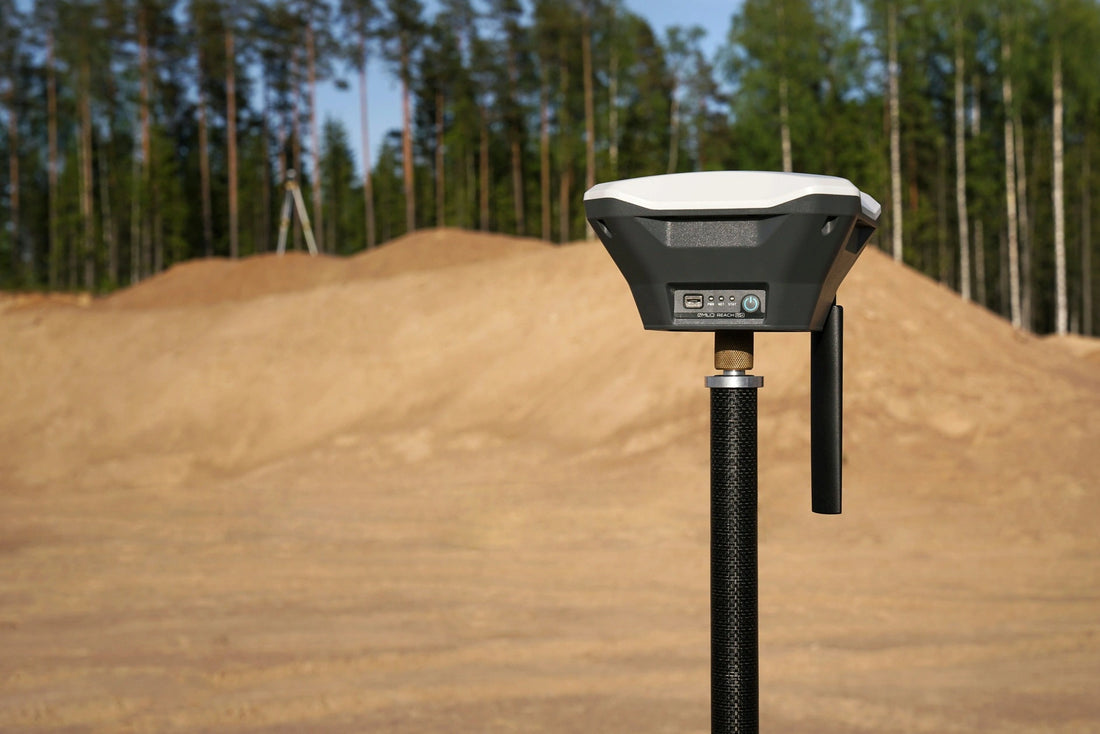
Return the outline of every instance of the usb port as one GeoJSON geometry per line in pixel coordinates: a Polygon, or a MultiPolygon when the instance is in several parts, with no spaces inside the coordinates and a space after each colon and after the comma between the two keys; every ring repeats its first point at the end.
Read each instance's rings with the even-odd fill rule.
{"type": "Polygon", "coordinates": [[[703,307],[704,298],[702,294],[685,294],[683,297],[683,304],[686,309],[699,309],[703,307]]]}

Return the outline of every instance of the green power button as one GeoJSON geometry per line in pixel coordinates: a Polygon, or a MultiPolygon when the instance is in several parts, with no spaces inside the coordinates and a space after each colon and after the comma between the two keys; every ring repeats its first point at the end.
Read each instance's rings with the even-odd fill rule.
{"type": "Polygon", "coordinates": [[[747,294],[742,300],[742,308],[745,313],[755,313],[760,309],[761,303],[759,297],[752,294],[747,294]]]}

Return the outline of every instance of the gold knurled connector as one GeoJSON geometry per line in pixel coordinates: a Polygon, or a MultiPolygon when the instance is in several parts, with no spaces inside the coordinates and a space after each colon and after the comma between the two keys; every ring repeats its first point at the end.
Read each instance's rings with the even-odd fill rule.
{"type": "Polygon", "coordinates": [[[715,331],[714,365],[717,370],[752,370],[753,364],[754,332],[746,330],[715,331]]]}

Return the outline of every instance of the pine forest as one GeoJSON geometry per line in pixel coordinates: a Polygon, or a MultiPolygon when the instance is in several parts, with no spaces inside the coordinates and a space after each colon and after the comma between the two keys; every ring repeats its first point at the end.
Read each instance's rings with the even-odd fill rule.
{"type": "MultiPolygon", "coordinates": [[[[1029,332],[1099,334],[1095,224],[1100,190],[1100,3],[1094,0],[742,0],[704,26],[656,28],[622,0],[220,0],[0,0],[0,288],[110,293],[194,257],[246,257],[275,249],[286,180],[295,171],[321,252],[349,255],[421,228],[447,226],[527,236],[563,243],[588,237],[582,193],[596,182],[661,173],[719,169],[782,170],[843,176],[884,203],[878,247],[1029,332]],[[371,150],[366,123],[372,99],[366,73],[377,64],[399,84],[402,124],[371,150]],[[361,111],[361,130],[318,113],[317,89],[326,82],[349,88],[361,111]]],[[[297,228],[287,247],[304,248],[297,228]]]]}

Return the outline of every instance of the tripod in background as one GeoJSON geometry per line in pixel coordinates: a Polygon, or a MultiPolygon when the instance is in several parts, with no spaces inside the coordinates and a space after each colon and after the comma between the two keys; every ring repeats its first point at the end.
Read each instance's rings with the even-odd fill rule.
{"type": "Polygon", "coordinates": [[[280,227],[278,237],[277,254],[282,256],[285,252],[287,234],[292,214],[292,205],[296,208],[310,254],[316,256],[318,252],[312,231],[310,221],[301,192],[296,180],[296,172],[292,169],[287,172],[287,179],[285,183],[285,196],[280,219],[280,227]]]}

